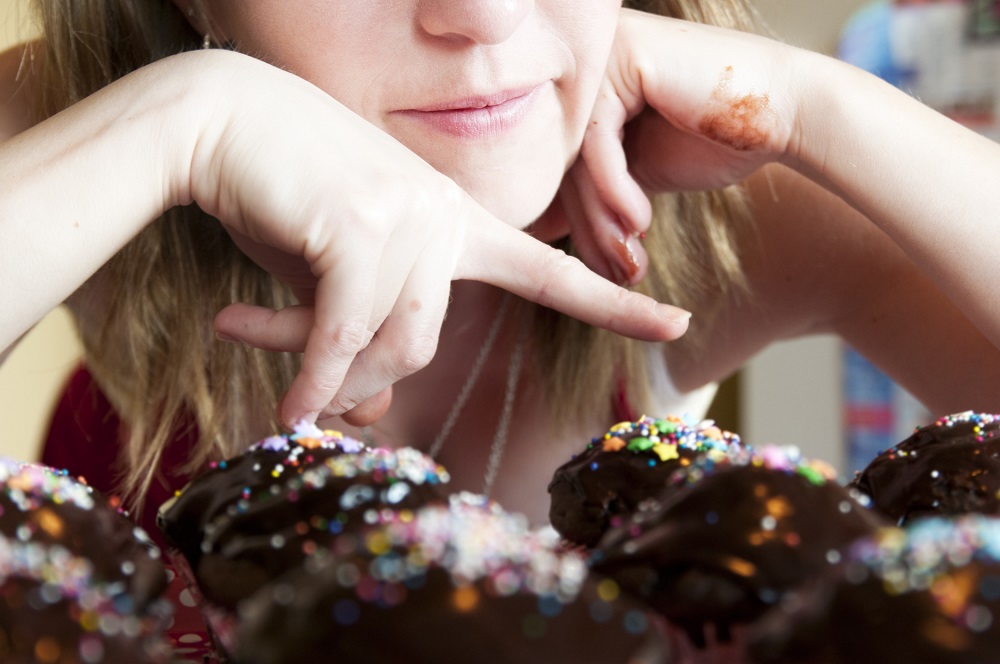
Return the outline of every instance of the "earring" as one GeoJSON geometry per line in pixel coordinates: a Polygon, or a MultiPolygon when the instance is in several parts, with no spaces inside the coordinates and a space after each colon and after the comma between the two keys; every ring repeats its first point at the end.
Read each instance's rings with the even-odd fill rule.
{"type": "Polygon", "coordinates": [[[210,34],[206,32],[203,38],[202,45],[202,49],[207,50],[212,47],[212,40],[210,34]]]}

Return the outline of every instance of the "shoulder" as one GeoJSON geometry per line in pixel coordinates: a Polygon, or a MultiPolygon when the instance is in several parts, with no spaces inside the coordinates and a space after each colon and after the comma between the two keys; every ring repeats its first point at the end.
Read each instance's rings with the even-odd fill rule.
{"type": "Polygon", "coordinates": [[[20,44],[0,53],[0,143],[27,129],[32,125],[31,98],[34,88],[31,63],[32,50],[38,50],[31,44],[20,44]]]}

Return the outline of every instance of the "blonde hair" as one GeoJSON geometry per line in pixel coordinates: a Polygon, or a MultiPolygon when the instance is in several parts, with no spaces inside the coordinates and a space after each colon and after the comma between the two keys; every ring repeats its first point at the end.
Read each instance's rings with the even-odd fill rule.
{"type": "MultiPolygon", "coordinates": [[[[216,342],[210,328],[213,315],[225,305],[239,300],[279,309],[294,302],[289,290],[240,253],[220,225],[192,206],[174,209],[149,226],[102,269],[102,278],[112,285],[106,322],[96,335],[83,334],[87,364],[127,427],[122,453],[123,491],[135,507],[157,475],[164,451],[181,426],[196,427],[201,440],[184,471],[195,472],[210,460],[238,454],[254,437],[276,428],[275,405],[299,366],[295,355],[254,351],[243,346],[216,342]]],[[[202,39],[171,2],[140,0],[34,0],[44,35],[35,69],[38,119],[54,114],[134,70],[173,53],[200,47],[202,39]]],[[[716,299],[742,281],[735,238],[746,210],[737,191],[673,195],[656,201],[658,220],[645,242],[652,258],[649,276],[638,289],[659,299],[689,307],[716,299]]],[[[585,413],[610,413],[610,398],[623,379],[630,398],[640,409],[649,398],[644,346],[543,309],[535,309],[536,346],[548,400],[557,422],[585,413]]],[[[624,3],[636,9],[736,28],[752,28],[752,14],[744,0],[636,0],[624,3]]],[[[205,18],[203,7],[195,3],[196,17],[205,18]]],[[[706,320],[703,305],[696,320],[706,320]]]]}

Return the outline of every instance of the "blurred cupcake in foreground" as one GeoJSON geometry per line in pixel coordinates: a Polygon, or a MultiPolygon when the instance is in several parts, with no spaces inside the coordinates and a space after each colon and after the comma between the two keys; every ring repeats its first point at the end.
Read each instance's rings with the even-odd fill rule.
{"type": "Polygon", "coordinates": [[[499,506],[477,495],[453,495],[450,505],[431,506],[415,511],[383,511],[360,531],[339,537],[330,550],[315,554],[299,568],[281,577],[241,606],[238,659],[248,664],[315,662],[332,653],[342,662],[437,662],[462,660],[480,662],[629,662],[657,637],[643,611],[623,597],[616,582],[591,576],[582,555],[562,549],[553,530],[530,530],[523,516],[504,512],[499,506]]]}
{"type": "Polygon", "coordinates": [[[758,624],[751,648],[755,662],[814,662],[818,664],[989,664],[999,661],[1000,641],[1000,521],[977,515],[954,518],[921,518],[902,528],[888,527],[854,543],[825,573],[817,576],[799,600],[779,606],[758,624]]]}
{"type": "Polygon", "coordinates": [[[829,565],[829,559],[855,539],[872,533],[883,521],[853,499],[849,491],[837,484],[832,469],[824,463],[803,459],[796,448],[767,447],[726,455],[703,455],[672,475],[670,486],[657,498],[645,501],[631,518],[609,531],[592,553],[592,569],[617,581],[622,590],[641,599],[670,622],[694,648],[729,641],[733,629],[748,625],[829,565]]]}
{"type": "Polygon", "coordinates": [[[101,585],[105,593],[130,610],[142,611],[161,596],[167,584],[167,575],[160,550],[145,531],[135,525],[121,510],[117,499],[104,496],[79,478],[71,477],[64,471],[38,464],[0,459],[0,533],[11,541],[59,547],[72,555],[89,561],[93,582],[101,585]]]}
{"type": "Polygon", "coordinates": [[[171,661],[171,650],[162,632],[170,617],[169,605],[157,602],[137,611],[115,587],[101,582],[95,569],[102,563],[75,555],[63,546],[20,541],[0,535],[0,661],[10,663],[95,664],[99,663],[166,664],[171,661]]]}

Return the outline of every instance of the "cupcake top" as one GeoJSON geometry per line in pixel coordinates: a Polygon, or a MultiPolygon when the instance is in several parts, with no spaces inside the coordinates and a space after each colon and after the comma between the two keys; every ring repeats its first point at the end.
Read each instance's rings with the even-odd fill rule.
{"type": "Polygon", "coordinates": [[[928,426],[917,428],[913,435],[876,457],[851,483],[859,491],[870,497],[873,507],[901,525],[914,518],[937,515],[957,515],[971,513],[1000,514],[1000,416],[968,411],[940,418],[928,426]]]}
{"type": "MultiPolygon", "coordinates": [[[[253,444],[248,448],[247,452],[252,453],[259,450],[263,450],[285,455],[287,466],[294,467],[299,465],[298,458],[309,454],[308,450],[337,450],[350,453],[360,452],[367,447],[364,443],[349,437],[336,430],[324,430],[311,423],[301,422],[294,427],[293,433],[269,436],[253,444]]],[[[282,472],[275,466],[275,471],[282,472]]]]}
{"type": "Polygon", "coordinates": [[[62,546],[23,542],[0,535],[0,577],[6,579],[14,577],[23,577],[51,585],[60,597],[79,598],[89,593],[101,593],[100,585],[94,583],[93,564],[88,560],[74,555],[62,546]]]}
{"type": "Polygon", "coordinates": [[[904,527],[885,527],[843,549],[843,557],[831,558],[828,570],[815,576],[800,601],[784,603],[765,617],[750,640],[753,660],[762,663],[806,660],[820,664],[874,664],[897,661],[918,664],[964,664],[995,661],[1000,648],[1000,632],[995,628],[1000,611],[1000,521],[979,514],[954,518],[930,517],[912,521],[904,527]]]}
{"type": "Polygon", "coordinates": [[[0,458],[0,489],[7,500],[14,504],[21,512],[27,512],[46,504],[69,504],[83,510],[94,510],[98,501],[93,488],[80,478],[71,477],[67,471],[61,470],[38,464],[22,462],[7,458],[0,458]]]}
{"type": "MultiPolygon", "coordinates": [[[[887,593],[897,594],[934,588],[936,597],[956,615],[966,616],[969,612],[970,601],[975,595],[959,584],[935,584],[943,577],[971,564],[980,563],[996,566],[1000,572],[1000,521],[976,515],[970,515],[953,519],[935,517],[917,520],[903,528],[884,528],[852,545],[847,552],[848,567],[847,576],[850,581],[859,582],[869,575],[877,576],[887,593]]],[[[1000,608],[1000,586],[995,583],[990,587],[980,587],[1000,608]]]]}
{"type": "Polygon", "coordinates": [[[712,452],[725,454],[735,446],[741,446],[740,435],[720,429],[712,420],[691,421],[672,415],[662,418],[654,418],[644,415],[639,420],[621,422],[614,425],[605,433],[592,439],[586,451],[597,450],[604,453],[626,453],[639,454],[650,451],[654,455],[645,461],[651,467],[658,462],[665,463],[678,458],[680,452],[687,451],[700,454],[712,452]]]}
{"type": "Polygon", "coordinates": [[[232,558],[260,544],[267,551],[264,556],[279,556],[280,549],[305,547],[310,554],[320,541],[326,541],[348,528],[369,522],[384,510],[415,509],[433,501],[446,501],[445,486],[450,479],[447,470],[428,456],[413,448],[367,448],[357,453],[346,453],[313,463],[280,483],[245,487],[239,499],[214,516],[205,527],[201,548],[203,554],[217,554],[232,558]]]}
{"type": "Polygon", "coordinates": [[[268,480],[256,485],[246,483],[237,498],[222,510],[206,518],[206,536],[201,549],[211,549],[212,534],[225,527],[228,521],[254,519],[274,509],[283,510],[285,523],[269,518],[268,528],[279,528],[316,515],[312,509],[319,509],[329,518],[371,503],[381,506],[395,506],[405,502],[416,486],[439,487],[451,479],[447,470],[428,456],[413,448],[365,448],[358,452],[344,453],[322,459],[308,458],[308,462],[279,482],[268,480]],[[296,506],[309,498],[309,505],[296,506]]]}
{"type": "Polygon", "coordinates": [[[502,596],[523,592],[569,599],[577,594],[587,573],[585,562],[581,555],[559,551],[554,533],[549,529],[531,530],[524,515],[504,511],[498,504],[483,496],[462,492],[451,496],[448,504],[429,506],[417,511],[384,511],[373,516],[373,524],[379,527],[347,543],[337,542],[338,553],[342,553],[353,543],[356,553],[372,556],[375,562],[368,567],[373,579],[380,582],[402,581],[405,577],[425,574],[432,567],[446,569],[458,589],[484,579],[493,591],[502,596]],[[378,559],[400,558],[407,560],[406,570],[394,570],[380,564],[378,559]]]}
{"type": "Polygon", "coordinates": [[[300,423],[292,433],[270,436],[251,445],[245,453],[232,459],[214,462],[208,470],[191,482],[171,500],[161,506],[158,517],[158,526],[169,543],[187,557],[191,565],[195,566],[201,554],[202,534],[211,521],[251,494],[269,491],[273,487],[278,487],[290,478],[327,459],[346,453],[357,453],[367,448],[364,444],[333,430],[322,430],[312,424],[300,423]]]}
{"type": "Polygon", "coordinates": [[[835,482],[835,474],[828,464],[803,458],[797,448],[769,446],[722,456],[701,456],[676,472],[658,497],[644,501],[633,515],[607,533],[592,553],[592,568],[610,577],[687,632],[695,646],[705,645],[704,629],[708,624],[727,634],[730,625],[750,623],[784,598],[787,593],[827,567],[830,554],[872,531],[884,522],[854,500],[848,491],[835,482]]]}
{"type": "MultiPolygon", "coordinates": [[[[238,496],[226,503],[219,503],[215,513],[197,515],[204,525],[196,556],[186,555],[203,596],[219,607],[231,610],[267,582],[301,563],[305,557],[328,545],[343,532],[358,529],[382,510],[413,510],[429,503],[446,501],[445,486],[449,479],[448,471],[420,451],[413,449],[358,448],[357,452],[343,452],[320,459],[305,454],[293,473],[269,473],[258,483],[247,482],[238,496]]],[[[204,492],[203,481],[210,487],[220,481],[229,482],[221,467],[219,472],[205,480],[195,480],[190,490],[204,492]]]]}
{"type": "Polygon", "coordinates": [[[0,535],[0,635],[4,661],[103,662],[167,663],[170,658],[170,650],[162,632],[170,613],[169,605],[161,600],[139,612],[95,576],[93,561],[77,556],[62,546],[19,541],[0,535]]]}
{"type": "Polygon", "coordinates": [[[167,579],[160,552],[147,533],[133,523],[122,510],[118,499],[105,497],[79,478],[70,477],[67,472],[38,464],[0,459],[0,534],[22,543],[59,546],[77,556],[91,561],[93,578],[104,585],[106,593],[126,596],[137,608],[143,607],[156,599],[166,587],[167,579]]]}
{"type": "Polygon", "coordinates": [[[554,528],[570,542],[593,547],[607,529],[635,510],[641,501],[658,493],[671,473],[703,455],[718,459],[745,448],[737,434],[722,430],[710,420],[688,421],[678,417],[653,418],[644,416],[635,422],[619,422],[602,435],[594,438],[582,452],[556,470],[549,487],[551,499],[550,520],[554,528]]]}
{"type": "Polygon", "coordinates": [[[838,481],[835,469],[827,462],[803,456],[800,449],[795,446],[784,446],[768,445],[755,449],[745,447],[732,449],[728,454],[713,453],[699,456],[673,474],[670,479],[670,486],[678,488],[694,485],[706,478],[718,472],[741,467],[757,468],[798,476],[810,484],[819,486],[838,481]]]}
{"type": "Polygon", "coordinates": [[[458,658],[470,661],[524,661],[528,662],[625,661],[650,629],[642,611],[626,601],[613,581],[600,582],[590,575],[581,554],[562,549],[552,529],[532,530],[523,515],[508,513],[483,496],[462,493],[452,495],[448,505],[432,505],[416,510],[373,510],[362,529],[339,536],[329,548],[306,559],[302,566],[279,578],[241,606],[240,661],[256,663],[315,661],[324,652],[337,652],[338,661],[383,661],[432,662],[458,658]]]}

